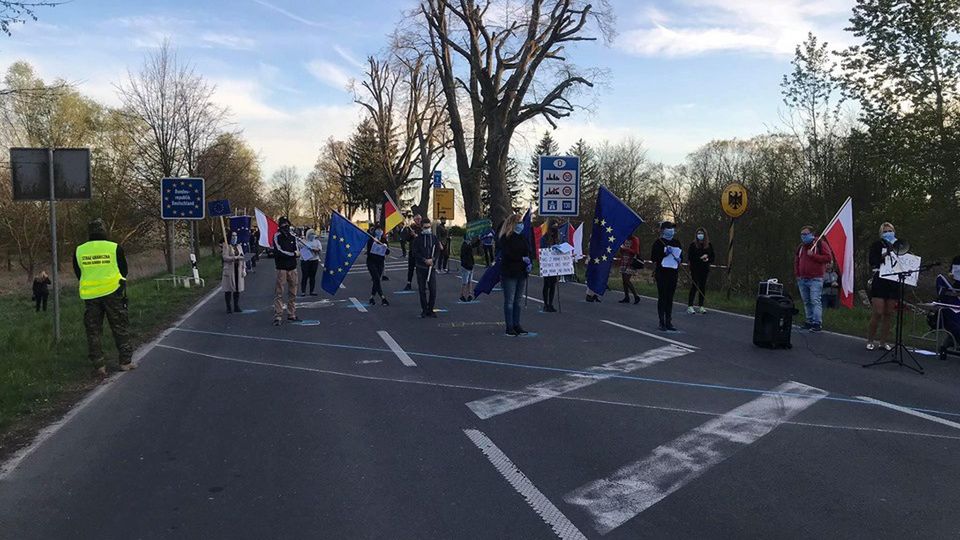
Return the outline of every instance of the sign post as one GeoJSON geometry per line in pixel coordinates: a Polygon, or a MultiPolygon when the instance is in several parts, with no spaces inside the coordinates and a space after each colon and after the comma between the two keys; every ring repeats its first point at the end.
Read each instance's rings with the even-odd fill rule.
{"type": "Polygon", "coordinates": [[[581,183],[580,172],[580,158],[573,156],[540,156],[539,163],[539,202],[538,212],[540,216],[558,216],[573,217],[579,215],[581,183]]]}
{"type": "Polygon", "coordinates": [[[736,183],[732,183],[724,188],[721,198],[721,205],[723,210],[731,219],[729,230],[727,266],[727,298],[729,299],[731,295],[731,274],[734,246],[735,225],[738,218],[742,216],[746,211],[748,206],[748,193],[746,188],[742,184],[736,183]]]}
{"type": "MultiPolygon", "coordinates": [[[[205,182],[203,178],[162,178],[161,183],[161,218],[168,221],[179,220],[201,220],[205,218],[205,182]]],[[[195,267],[196,256],[191,245],[191,263],[194,268],[196,283],[199,284],[198,272],[195,267]]]]}
{"type": "Polygon", "coordinates": [[[453,220],[455,215],[454,210],[454,189],[450,188],[434,188],[434,220],[438,220],[442,218],[449,220],[453,220]]]}
{"type": "Polygon", "coordinates": [[[51,268],[51,277],[53,292],[54,340],[59,343],[61,337],[60,310],[59,294],[60,290],[56,200],[75,199],[82,200],[91,198],[90,179],[90,150],[85,148],[64,148],[59,149],[51,148],[10,148],[11,177],[13,186],[13,200],[18,201],[47,201],[50,206],[51,268]]]}

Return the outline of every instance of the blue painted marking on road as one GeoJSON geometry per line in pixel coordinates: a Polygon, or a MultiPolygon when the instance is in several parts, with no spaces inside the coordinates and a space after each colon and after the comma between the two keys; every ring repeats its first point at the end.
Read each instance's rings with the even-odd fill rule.
{"type": "Polygon", "coordinates": [[[251,314],[259,312],[259,310],[255,309],[244,309],[239,312],[241,314],[251,314]]]}
{"type": "Polygon", "coordinates": [[[404,290],[399,290],[401,291],[396,291],[392,294],[400,295],[404,295],[417,294],[417,291],[412,290],[408,291],[404,290]]]}
{"type": "Polygon", "coordinates": [[[447,309],[441,308],[436,308],[432,311],[434,311],[434,313],[447,313],[448,311],[447,309]]]}
{"type": "Polygon", "coordinates": [[[294,325],[299,326],[319,326],[321,321],[317,320],[301,320],[301,321],[294,323],[294,325]]]}
{"type": "MultiPolygon", "coordinates": [[[[768,389],[762,389],[652,378],[621,374],[610,374],[607,379],[619,379],[687,387],[752,394],[797,397],[804,397],[803,395],[783,392],[772,392],[768,389]]],[[[496,361],[408,351],[408,355],[415,356],[505,367],[579,375],[594,376],[596,372],[564,368],[496,361]]],[[[393,353],[390,349],[277,338],[179,328],[173,328],[174,332],[191,333],[254,340],[284,342],[304,345],[366,351],[393,353]]],[[[861,405],[875,405],[857,398],[838,394],[831,394],[822,398],[823,400],[861,405]]],[[[949,416],[960,417],[960,412],[952,412],[899,405],[915,411],[949,416]]]]}
{"type": "Polygon", "coordinates": [[[459,305],[469,305],[478,304],[481,303],[477,300],[475,300],[467,302],[459,301],[459,299],[456,303],[459,305]]]}

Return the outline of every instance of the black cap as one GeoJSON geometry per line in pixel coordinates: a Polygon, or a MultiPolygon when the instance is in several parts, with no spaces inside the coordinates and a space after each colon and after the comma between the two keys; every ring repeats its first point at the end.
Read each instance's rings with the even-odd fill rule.
{"type": "Polygon", "coordinates": [[[278,226],[290,226],[291,224],[289,220],[286,216],[281,216],[278,220],[278,226]]]}
{"type": "Polygon", "coordinates": [[[88,232],[90,236],[95,236],[106,237],[106,229],[105,224],[103,220],[98,218],[91,221],[88,225],[88,232]]]}
{"type": "Polygon", "coordinates": [[[673,222],[669,221],[663,221],[660,225],[660,230],[662,230],[670,228],[675,228],[675,226],[673,222]]]}

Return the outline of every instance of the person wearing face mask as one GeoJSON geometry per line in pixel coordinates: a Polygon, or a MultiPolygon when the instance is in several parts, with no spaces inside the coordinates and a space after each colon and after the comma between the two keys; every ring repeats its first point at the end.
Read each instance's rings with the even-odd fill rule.
{"type": "Polygon", "coordinates": [[[868,262],[873,272],[870,291],[871,311],[871,317],[868,329],[868,338],[866,348],[874,351],[878,346],[874,343],[879,331],[879,348],[889,351],[892,347],[888,342],[891,324],[898,301],[898,283],[880,277],[880,268],[883,264],[892,262],[893,247],[897,240],[894,226],[888,222],[884,222],[880,227],[879,232],[880,238],[871,245],[868,251],[868,262]]]}
{"type": "Polygon", "coordinates": [[[678,280],[679,266],[682,261],[681,243],[675,238],[675,225],[669,221],[664,221],[660,227],[660,236],[653,244],[651,250],[651,259],[654,264],[654,278],[657,286],[658,296],[658,307],[659,329],[663,331],[677,331],[672,322],[673,302],[678,280]],[[668,260],[674,264],[664,265],[664,260],[668,260]]]}
{"type": "Polygon", "coordinates": [[[513,214],[504,221],[499,236],[501,259],[501,279],[504,298],[505,334],[512,336],[521,336],[529,333],[520,326],[521,300],[524,294],[527,277],[531,269],[531,247],[526,236],[523,235],[524,226],[519,215],[513,214]]]}
{"type": "Polygon", "coordinates": [[[297,265],[297,259],[300,255],[297,245],[297,238],[292,234],[290,220],[284,216],[278,219],[278,231],[274,236],[272,244],[274,246],[276,274],[274,309],[274,326],[280,326],[284,307],[284,287],[287,295],[286,308],[288,321],[296,322],[301,320],[296,315],[296,292],[298,284],[297,265]]]}
{"type": "Polygon", "coordinates": [[[245,288],[245,282],[246,268],[244,262],[244,253],[237,240],[237,233],[233,231],[227,231],[228,243],[223,245],[222,254],[222,261],[223,265],[221,286],[224,293],[227,313],[238,312],[242,311],[239,305],[239,297],[245,288]]]}
{"type": "Polygon", "coordinates": [[[715,259],[714,248],[709,241],[705,228],[697,228],[695,240],[688,248],[688,256],[690,261],[691,279],[691,286],[688,297],[688,314],[698,313],[702,314],[706,313],[704,306],[706,286],[711,265],[715,259]],[[695,295],[698,301],[698,308],[694,307],[695,295]]]}
{"type": "Polygon", "coordinates": [[[306,233],[306,241],[300,243],[300,266],[301,270],[300,283],[300,296],[306,295],[307,286],[309,283],[309,296],[317,296],[315,289],[317,272],[319,267],[321,251],[321,243],[316,233],[313,229],[308,229],[306,233]]]}
{"type": "Polygon", "coordinates": [[[624,293],[624,298],[618,302],[628,304],[630,303],[630,294],[632,293],[634,298],[633,303],[638,305],[640,301],[640,297],[631,280],[633,276],[638,275],[640,270],[643,269],[643,262],[640,254],[641,248],[639,238],[635,235],[631,234],[624,241],[619,249],[618,254],[620,261],[620,270],[624,293]]]}
{"type": "Polygon", "coordinates": [[[367,241],[366,248],[366,264],[372,280],[372,288],[369,302],[370,306],[375,305],[375,299],[378,295],[383,306],[388,306],[389,302],[385,296],[382,288],[382,284],[385,265],[385,258],[390,252],[386,239],[381,228],[375,228],[371,236],[367,241]]]}
{"type": "Polygon", "coordinates": [[[409,243],[410,245],[408,261],[407,282],[404,291],[412,291],[412,281],[415,273],[416,265],[416,261],[413,248],[420,233],[422,225],[422,219],[420,215],[415,215],[409,229],[409,243]]]}
{"type": "Polygon", "coordinates": [[[817,332],[822,329],[822,301],[823,279],[826,263],[833,261],[833,255],[828,244],[823,240],[818,241],[816,237],[812,226],[805,226],[800,229],[801,245],[797,249],[794,264],[795,273],[804,307],[806,321],[802,328],[817,332]]]}
{"type": "Polygon", "coordinates": [[[415,263],[421,309],[421,318],[436,318],[437,316],[434,310],[436,298],[436,274],[435,259],[439,249],[438,243],[432,232],[431,221],[427,218],[423,218],[420,223],[420,232],[412,244],[411,253],[415,263]]]}

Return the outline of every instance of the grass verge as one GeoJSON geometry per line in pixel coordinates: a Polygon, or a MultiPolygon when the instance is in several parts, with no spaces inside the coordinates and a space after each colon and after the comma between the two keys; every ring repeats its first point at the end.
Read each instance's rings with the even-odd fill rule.
{"type": "MultiPolygon", "coordinates": [[[[37,428],[64,411],[98,382],[92,375],[82,321],[84,307],[74,288],[61,290],[61,343],[55,344],[53,338],[52,297],[47,312],[36,313],[28,295],[22,294],[0,295],[0,347],[4,351],[0,358],[0,459],[31,437],[37,428]]],[[[152,276],[133,280],[128,285],[130,328],[134,345],[138,346],[150,340],[176,320],[188,307],[219,284],[221,268],[219,258],[206,256],[199,261],[200,274],[207,282],[204,288],[174,288],[168,283],[161,284],[158,290],[152,276]]],[[[108,325],[104,322],[103,347],[108,366],[115,368],[117,360],[116,350],[108,325]]],[[[189,275],[189,265],[178,269],[178,275],[189,275]]]]}

